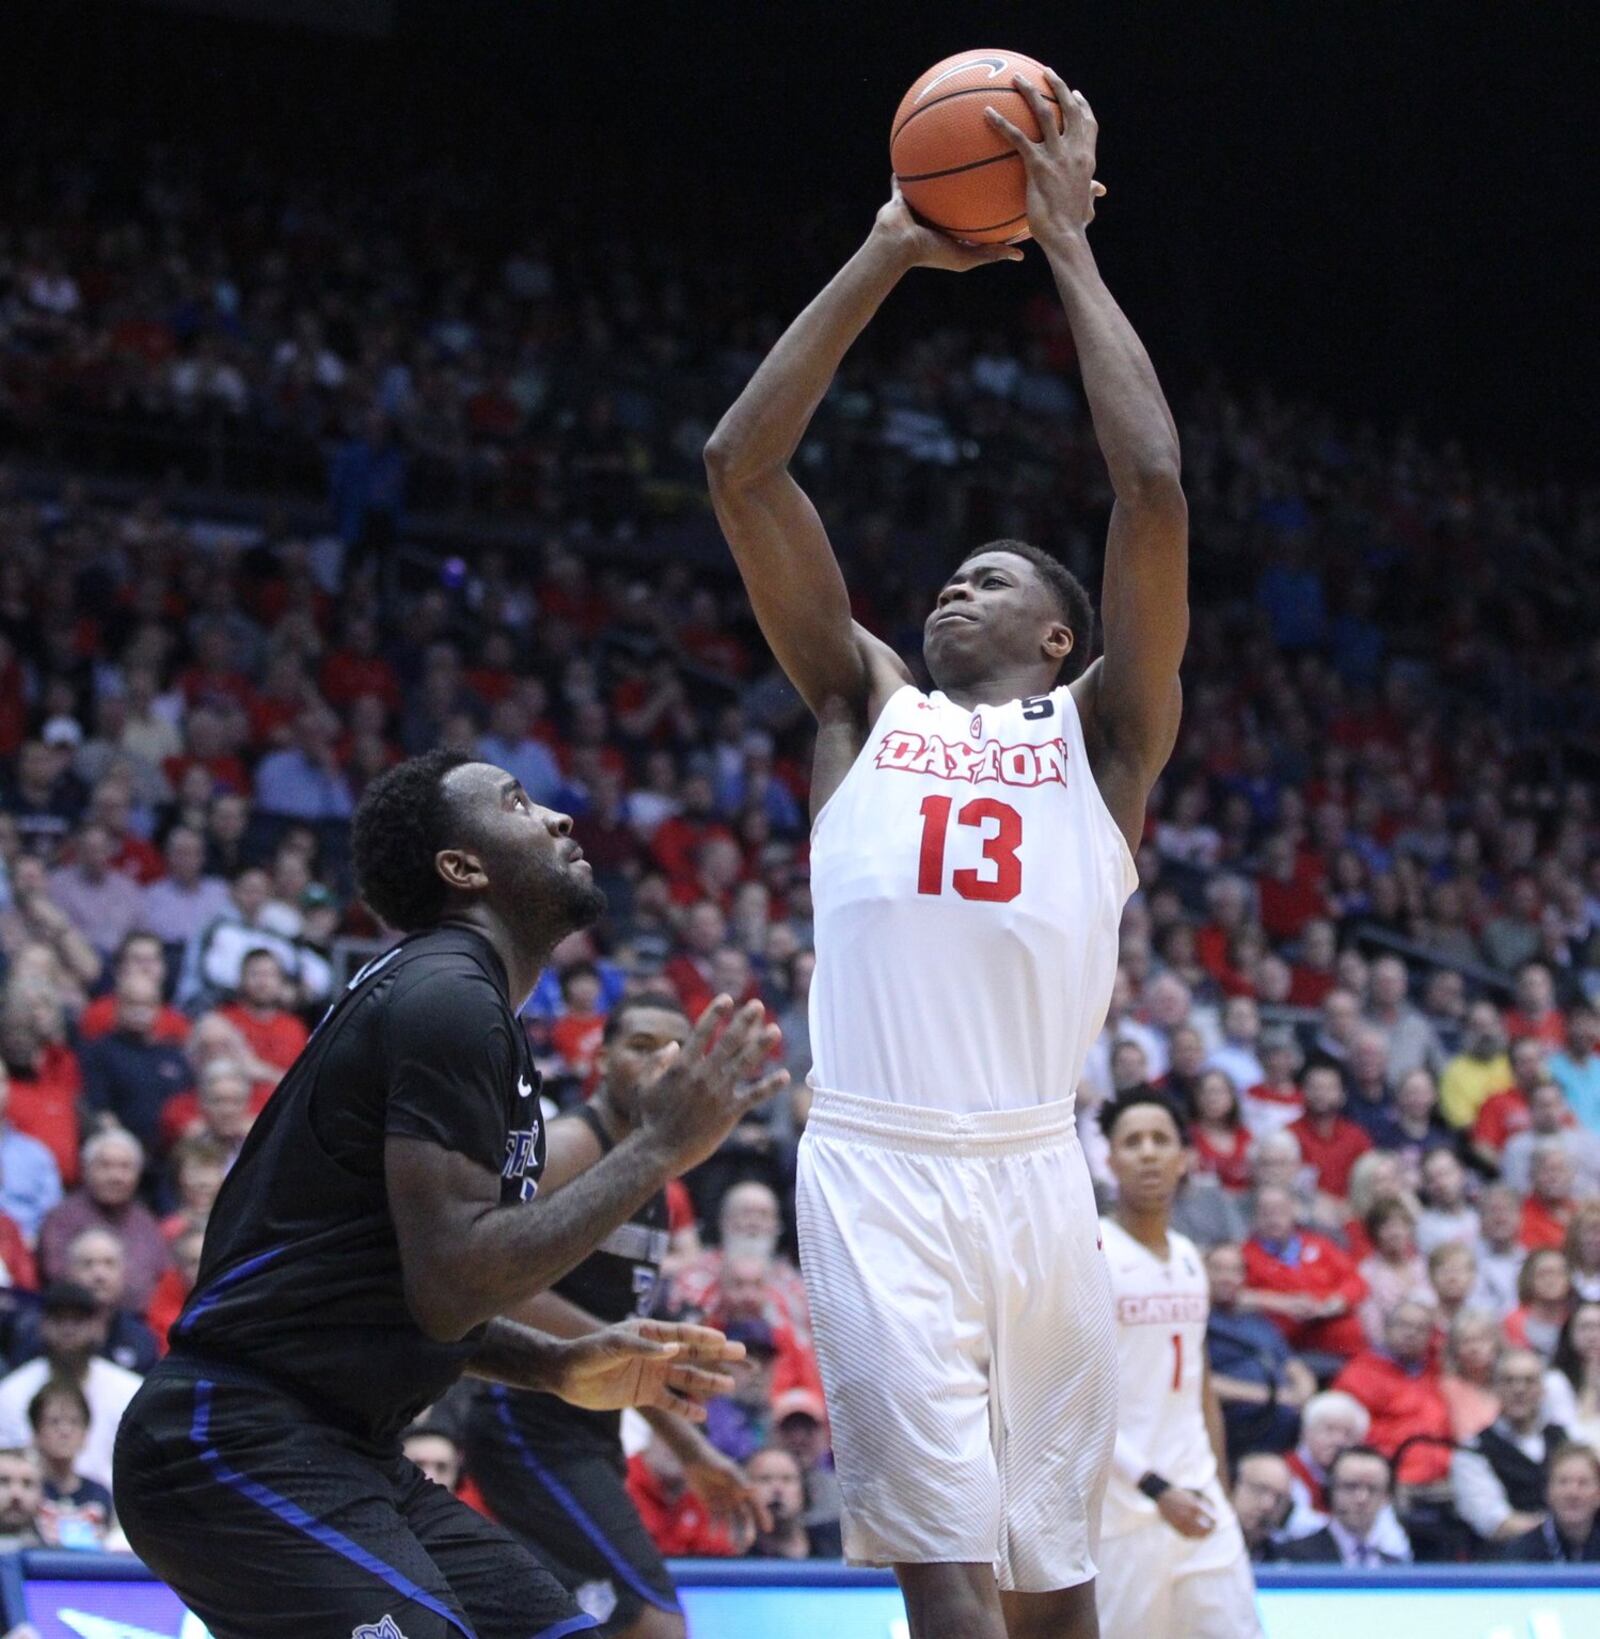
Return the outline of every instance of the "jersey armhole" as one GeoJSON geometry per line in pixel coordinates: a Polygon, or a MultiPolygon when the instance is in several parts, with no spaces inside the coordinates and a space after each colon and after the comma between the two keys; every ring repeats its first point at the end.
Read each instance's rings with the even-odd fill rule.
{"type": "Polygon", "coordinates": [[[1070,700],[1078,745],[1081,749],[1084,772],[1093,793],[1094,801],[1106,827],[1115,840],[1123,888],[1123,904],[1138,890],[1140,880],[1136,861],[1127,841],[1106,802],[1090,763],[1080,710],[1071,685],[1063,685],[1059,691],[1070,700]]]}
{"type": "Polygon", "coordinates": [[[814,843],[825,818],[856,773],[861,761],[894,703],[906,690],[921,695],[914,682],[907,681],[902,683],[886,697],[878,714],[865,733],[861,746],[845,775],[812,820],[807,839],[814,843]]]}

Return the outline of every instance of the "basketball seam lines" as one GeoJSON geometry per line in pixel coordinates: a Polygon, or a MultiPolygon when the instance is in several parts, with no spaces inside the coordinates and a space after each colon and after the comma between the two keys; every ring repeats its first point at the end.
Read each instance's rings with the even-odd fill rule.
{"type": "Polygon", "coordinates": [[[898,176],[897,180],[903,184],[935,179],[967,172],[1006,160],[1016,160],[1020,163],[1022,156],[1013,149],[1009,149],[1002,153],[947,169],[928,173],[898,176]]]}
{"type": "MultiPolygon", "coordinates": [[[[1009,91],[1017,95],[1015,87],[1008,85],[1003,87],[988,86],[970,87],[949,92],[912,111],[891,133],[891,146],[898,136],[913,119],[948,100],[959,97],[981,94],[993,96],[1000,92],[1009,91]]],[[[1061,103],[1049,92],[1043,94],[1046,100],[1060,111],[1061,103]]]]}

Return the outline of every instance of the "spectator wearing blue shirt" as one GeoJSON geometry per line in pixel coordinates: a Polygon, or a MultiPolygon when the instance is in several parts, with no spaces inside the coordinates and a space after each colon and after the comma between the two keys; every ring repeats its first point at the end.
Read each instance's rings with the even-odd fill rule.
{"type": "Polygon", "coordinates": [[[1299,1429],[1299,1410],[1316,1390],[1315,1378],[1307,1366],[1291,1353],[1280,1330],[1265,1315],[1241,1310],[1238,1299],[1245,1285],[1245,1265],[1239,1245],[1221,1242],[1204,1255],[1212,1300],[1205,1342],[1212,1383],[1221,1405],[1230,1449],[1282,1451],[1293,1448],[1299,1429]]]}
{"type": "Polygon", "coordinates": [[[355,808],[352,793],[336,758],[336,741],[340,726],[337,718],[323,707],[312,707],[301,713],[294,723],[295,745],[265,756],[257,769],[255,793],[257,807],[262,813],[310,822],[348,819],[355,808]]]}
{"type": "Polygon", "coordinates": [[[36,1138],[13,1129],[4,1118],[10,1095],[10,1080],[4,1061],[0,1058],[0,1210],[14,1221],[30,1245],[35,1241],[41,1221],[62,1198],[62,1185],[58,1166],[50,1150],[36,1138]]]}
{"type": "Polygon", "coordinates": [[[1571,1009],[1568,1018],[1568,1043],[1565,1049],[1550,1055],[1547,1071],[1560,1087],[1577,1120],[1590,1132],[1600,1133],[1600,1012],[1590,1003],[1580,1003],[1571,1009]]]}
{"type": "Polygon", "coordinates": [[[562,782],[561,770],[550,748],[530,735],[528,711],[523,701],[514,693],[503,698],[493,707],[489,731],[478,740],[478,753],[485,761],[500,767],[518,779],[534,803],[548,806],[562,782]]]}
{"type": "Polygon", "coordinates": [[[81,1056],[84,1086],[81,1104],[89,1115],[109,1114],[151,1151],[158,1146],[161,1114],[169,1101],[192,1085],[192,1072],[184,1052],[174,1045],[153,1040],[153,1031],[161,1003],[159,982],[141,971],[127,971],[117,980],[115,1026],[109,1034],[85,1046],[81,1056]]]}

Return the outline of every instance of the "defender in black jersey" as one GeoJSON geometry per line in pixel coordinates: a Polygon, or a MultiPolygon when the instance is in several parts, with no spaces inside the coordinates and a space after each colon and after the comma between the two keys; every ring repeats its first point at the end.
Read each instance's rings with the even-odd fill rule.
{"type": "Polygon", "coordinates": [[[367,791],[353,825],[360,890],[379,916],[410,936],[357,975],[281,1082],[231,1170],[210,1218],[198,1283],[171,1334],[172,1352],[149,1376],[121,1423],[115,1456],[116,1508],[133,1546],[220,1639],[381,1636],[385,1639],[555,1639],[596,1625],[524,1546],[425,1478],[400,1452],[399,1431],[463,1372],[564,1396],[596,1412],[642,1403],[698,1414],[698,1400],[719,1391],[727,1345],[714,1333],[647,1322],[565,1342],[504,1317],[565,1274],[677,1174],[704,1157],[778,1081],[747,1082],[771,1045],[757,1013],[719,999],[641,1098],[639,1127],[549,1201],[535,1201],[547,1151],[535,1072],[512,1005],[530,992],[554,943],[605,908],[564,816],[538,808],[504,770],[439,751],[394,768],[367,791]]]}
{"type": "MultiPolygon", "coordinates": [[[[584,1411],[556,1397],[493,1385],[480,1388],[467,1424],[467,1465],[496,1518],[526,1542],[610,1639],[684,1639],[686,1629],[671,1578],[626,1491],[619,1413],[584,1411]]],[[[619,1003],[607,1020],[600,1059],[601,1083],[589,1103],[550,1126],[547,1188],[555,1188],[608,1153],[636,1124],[640,1089],[657,1073],[661,1051],[688,1038],[690,1023],[672,995],[642,994],[619,1003]]],[[[667,1200],[662,1191],[604,1240],[591,1256],[528,1307],[523,1317],[565,1336],[653,1312],[668,1237],[667,1200]]],[[[712,1508],[752,1531],[764,1512],[738,1469],[694,1428],[666,1411],[645,1411],[659,1435],[677,1450],[691,1484],[712,1508]]]]}

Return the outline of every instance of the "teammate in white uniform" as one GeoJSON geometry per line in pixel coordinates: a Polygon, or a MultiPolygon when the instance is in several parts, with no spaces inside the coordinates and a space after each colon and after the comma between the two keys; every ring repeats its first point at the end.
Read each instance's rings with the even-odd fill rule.
{"type": "Polygon", "coordinates": [[[1073,1125],[1073,1091],[1106,1012],[1148,792],[1171,750],[1181,709],[1177,672],[1187,633],[1187,529],[1174,427],[1146,353],[1099,277],[1085,235],[1093,213],[1095,124],[1086,102],[1051,76],[1064,121],[1029,87],[1044,138],[1036,143],[1000,121],[1027,169],[1029,225],[1056,278],[1115,495],[1104,572],[1105,657],[1088,665],[1094,613],[1082,586],[1044,551],[1006,540],[969,554],[941,590],[923,642],[934,692],[920,692],[901,658],[852,622],[847,591],[823,527],[788,464],[845,352],[901,277],[915,265],[964,270],[1020,251],[960,245],[917,223],[897,195],[881,211],[865,244],[777,344],[707,446],[713,500],[769,644],[819,722],[811,801],[818,964],[811,992],[814,1099],[801,1152],[798,1198],[802,1251],[843,1496],[847,1556],[895,1566],[916,1639],[1093,1639],[1094,1540],[1114,1431],[1114,1338],[1091,1191],[1073,1125]]]}
{"type": "Polygon", "coordinates": [[[1171,1210],[1188,1163],[1184,1122],[1165,1096],[1146,1087],[1126,1091],[1100,1112],[1119,1195],[1115,1215],[1102,1221],[1103,1243],[1116,1305],[1119,1396],[1115,1457],[1104,1506],[1097,1594],[1104,1639],[1257,1639],[1261,1634],[1246,1543],[1224,1490],[1225,1446],[1220,1408],[1210,1384],[1205,1345],[1209,1300],[1203,1263],[1194,1243],[1169,1228],[1171,1210]]]}

